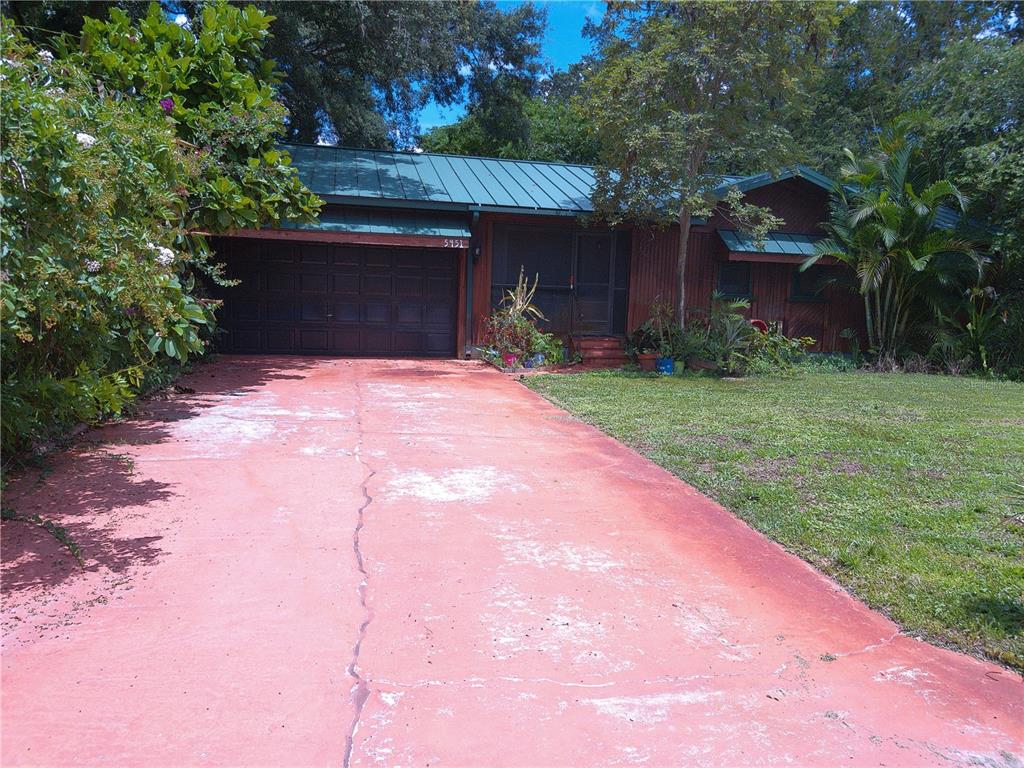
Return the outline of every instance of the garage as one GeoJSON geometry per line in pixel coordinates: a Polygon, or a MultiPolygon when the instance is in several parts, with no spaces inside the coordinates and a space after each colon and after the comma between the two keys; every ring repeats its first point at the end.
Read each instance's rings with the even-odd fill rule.
{"type": "Polygon", "coordinates": [[[459,285],[456,250],[443,248],[342,244],[247,238],[222,238],[213,243],[218,259],[225,263],[227,276],[241,282],[218,293],[225,303],[218,317],[224,332],[217,346],[224,352],[362,356],[452,357],[456,355],[458,296],[459,285]]]}

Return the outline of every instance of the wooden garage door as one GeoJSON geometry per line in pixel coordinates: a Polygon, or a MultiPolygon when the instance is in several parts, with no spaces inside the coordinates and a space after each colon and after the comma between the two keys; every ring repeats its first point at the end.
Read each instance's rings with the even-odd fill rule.
{"type": "Polygon", "coordinates": [[[454,251],[438,249],[344,246],[221,238],[213,244],[219,258],[227,264],[227,276],[241,281],[240,285],[222,291],[224,306],[220,313],[220,323],[227,333],[218,347],[224,351],[250,353],[326,354],[362,356],[454,356],[457,295],[457,280],[454,251]]]}

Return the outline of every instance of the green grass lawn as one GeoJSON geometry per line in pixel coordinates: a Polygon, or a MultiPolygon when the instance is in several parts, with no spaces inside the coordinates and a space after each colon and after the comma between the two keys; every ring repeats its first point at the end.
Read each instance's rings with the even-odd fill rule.
{"type": "Polygon", "coordinates": [[[1024,482],[1024,385],[944,376],[855,373],[801,373],[793,377],[728,380],[688,376],[660,377],[616,372],[530,377],[524,384],[640,452],[726,506],[761,531],[820,568],[911,631],[934,641],[1024,667],[1024,528],[1007,520],[1014,483],[1024,482]]]}

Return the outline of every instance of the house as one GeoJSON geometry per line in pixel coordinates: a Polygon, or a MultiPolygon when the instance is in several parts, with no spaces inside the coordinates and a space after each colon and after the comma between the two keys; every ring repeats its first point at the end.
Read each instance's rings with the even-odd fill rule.
{"type": "MultiPolygon", "coordinates": [[[[557,163],[296,145],[287,147],[305,184],[326,201],[317,224],[242,232],[212,240],[216,253],[240,284],[221,293],[225,352],[260,353],[462,357],[483,340],[485,318],[522,270],[540,279],[535,301],[547,317],[547,326],[584,351],[620,338],[646,320],[653,301],[676,301],[675,268],[679,229],[636,226],[605,227],[587,221],[594,175],[591,167],[557,163]]],[[[750,201],[768,207],[786,222],[760,248],[719,213],[692,226],[686,278],[687,304],[694,313],[708,309],[713,291],[751,300],[750,316],[777,323],[791,336],[811,336],[821,351],[844,350],[843,328],[861,328],[863,309],[853,293],[822,280],[837,267],[825,265],[800,273],[797,268],[822,233],[831,181],[804,167],[781,174],[729,178],[750,201]]]]}

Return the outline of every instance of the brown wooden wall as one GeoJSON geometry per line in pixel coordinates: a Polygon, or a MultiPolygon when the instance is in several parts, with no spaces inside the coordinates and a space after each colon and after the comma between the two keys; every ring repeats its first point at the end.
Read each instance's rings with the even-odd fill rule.
{"type": "MultiPolygon", "coordinates": [[[[818,340],[818,349],[825,351],[847,351],[846,342],[837,335],[846,327],[858,329],[864,346],[863,309],[859,297],[841,288],[827,288],[824,294],[825,301],[810,302],[790,300],[795,264],[753,263],[750,317],[781,323],[784,332],[792,336],[811,336],[818,340]]],[[[675,271],[679,232],[678,225],[663,229],[637,228],[633,229],[627,328],[633,330],[648,318],[650,305],[659,299],[675,305],[677,298],[675,271]]],[[[821,224],[827,217],[827,191],[801,179],[790,179],[750,191],[746,197],[750,202],[768,207],[785,221],[779,231],[822,235],[821,224]]],[[[706,311],[717,284],[720,263],[729,255],[715,228],[736,229],[724,215],[714,215],[708,223],[691,228],[686,277],[687,305],[694,316],[706,311]]],[[[472,327],[472,343],[482,343],[484,321],[490,312],[492,228],[496,221],[543,222],[544,226],[580,226],[571,218],[482,214],[474,232],[482,250],[474,266],[472,327]]]]}
{"type": "MultiPolygon", "coordinates": [[[[791,336],[811,336],[818,341],[816,348],[822,351],[847,351],[846,342],[838,334],[846,327],[857,329],[864,347],[863,310],[859,297],[843,288],[829,287],[823,293],[824,301],[798,301],[790,299],[795,264],[751,263],[752,297],[748,317],[781,323],[783,332],[791,336]]],[[[635,229],[633,240],[633,257],[630,274],[630,300],[627,328],[634,329],[648,318],[650,305],[658,299],[670,301],[674,306],[677,299],[675,267],[678,248],[679,228],[674,226],[666,229],[635,229]]],[[[719,266],[729,255],[715,228],[736,229],[726,216],[714,215],[706,225],[691,227],[685,279],[688,313],[696,317],[709,309],[711,296],[717,285],[719,266]]],[[[827,218],[827,191],[800,179],[790,179],[749,192],[747,200],[770,209],[786,221],[779,229],[784,232],[821,235],[821,223],[827,218]]]]}

